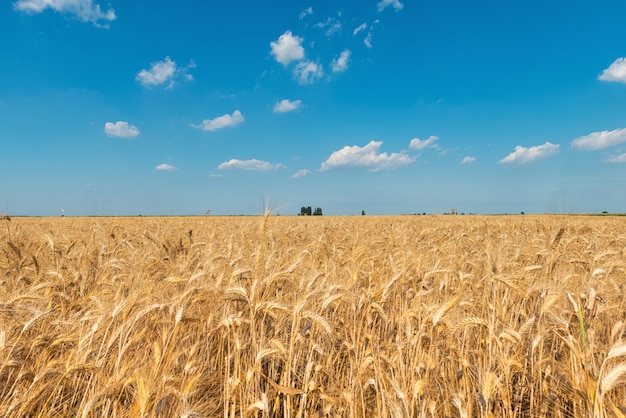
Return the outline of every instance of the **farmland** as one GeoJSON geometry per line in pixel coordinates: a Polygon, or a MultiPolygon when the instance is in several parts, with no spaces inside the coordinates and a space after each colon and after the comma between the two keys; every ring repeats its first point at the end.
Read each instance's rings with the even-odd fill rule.
{"type": "Polygon", "coordinates": [[[524,216],[201,217],[135,218],[15,218],[0,220],[0,416],[125,417],[415,417],[624,416],[626,409],[626,312],[626,217],[524,216]]]}

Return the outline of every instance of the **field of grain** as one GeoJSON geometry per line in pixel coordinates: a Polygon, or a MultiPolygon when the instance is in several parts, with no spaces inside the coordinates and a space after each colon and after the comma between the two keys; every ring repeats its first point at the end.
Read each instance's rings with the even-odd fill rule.
{"type": "Polygon", "coordinates": [[[57,218],[16,218],[0,220],[0,417],[531,417],[623,416],[626,409],[626,256],[626,217],[518,216],[286,217],[57,218]]]}

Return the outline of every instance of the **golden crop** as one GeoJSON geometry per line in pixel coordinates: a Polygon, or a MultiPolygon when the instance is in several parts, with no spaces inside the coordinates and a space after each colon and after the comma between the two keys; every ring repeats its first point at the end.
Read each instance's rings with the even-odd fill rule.
{"type": "Polygon", "coordinates": [[[16,218],[0,220],[0,417],[418,417],[623,416],[626,409],[626,308],[626,219],[618,217],[527,216],[285,217],[96,218],[16,218]]]}

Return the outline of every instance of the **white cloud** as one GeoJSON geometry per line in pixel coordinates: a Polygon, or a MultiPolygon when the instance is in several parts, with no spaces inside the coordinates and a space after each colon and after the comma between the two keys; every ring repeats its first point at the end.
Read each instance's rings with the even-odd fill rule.
{"type": "Polygon", "coordinates": [[[270,42],[271,50],[271,54],[275,57],[276,61],[286,66],[291,62],[303,59],[305,55],[304,49],[301,44],[304,38],[292,35],[292,32],[288,30],[275,41],[270,42]]]}
{"type": "Polygon", "coordinates": [[[155,167],[155,170],[160,171],[170,171],[168,172],[174,171],[177,169],[174,166],[164,163],[155,167]]]}
{"type": "Polygon", "coordinates": [[[313,173],[310,170],[306,169],[302,169],[300,170],[299,170],[292,175],[291,174],[290,178],[295,179],[299,179],[311,174],[313,173]]]}
{"type": "Polygon", "coordinates": [[[299,20],[301,20],[305,18],[306,16],[314,14],[313,13],[313,9],[312,7],[308,7],[301,12],[299,16],[299,20]]]}
{"type": "Polygon", "coordinates": [[[215,131],[224,128],[229,127],[233,127],[244,122],[244,118],[242,114],[239,110],[235,110],[232,115],[227,114],[217,117],[213,119],[204,119],[201,125],[197,125],[191,124],[192,127],[208,131],[215,131]]]}
{"type": "Polygon", "coordinates": [[[374,29],[374,25],[381,21],[377,19],[370,25],[368,32],[367,30],[367,35],[363,41],[363,42],[367,48],[371,48],[372,46],[372,36],[373,36],[372,32],[374,29]]]}
{"type": "Polygon", "coordinates": [[[164,61],[157,62],[153,63],[150,70],[143,69],[137,74],[136,78],[142,85],[150,86],[162,84],[173,78],[176,71],[176,63],[169,58],[171,57],[166,57],[164,61]]]}
{"type": "Polygon", "coordinates": [[[341,23],[335,18],[328,17],[326,21],[317,23],[314,26],[318,28],[325,29],[326,27],[325,35],[329,38],[335,34],[341,31],[342,27],[341,23]]]}
{"type": "Polygon", "coordinates": [[[110,122],[106,122],[104,128],[106,134],[111,137],[117,137],[129,139],[135,138],[140,134],[139,130],[136,126],[127,124],[129,122],[122,121],[118,121],[114,123],[110,122]]]}
{"type": "Polygon", "coordinates": [[[368,33],[368,35],[364,38],[363,42],[368,49],[371,49],[373,45],[372,44],[372,34],[371,29],[368,33]]]}
{"type": "Polygon", "coordinates": [[[314,62],[310,61],[300,61],[295,67],[293,71],[294,78],[301,84],[311,84],[324,75],[324,72],[322,66],[314,62]]]}
{"type": "Polygon", "coordinates": [[[98,26],[102,26],[106,27],[107,25],[101,25],[97,22],[101,20],[112,21],[116,19],[115,11],[112,9],[103,12],[99,4],[94,4],[92,0],[18,0],[12,6],[17,10],[28,13],[39,13],[48,8],[58,12],[74,15],[80,20],[84,22],[91,22],[98,26]]]}
{"type": "Polygon", "coordinates": [[[607,148],[621,143],[626,142],[626,128],[609,131],[594,132],[588,135],[577,138],[570,142],[572,148],[579,150],[595,150],[607,148]]]}
{"type": "Polygon", "coordinates": [[[379,12],[381,12],[387,8],[389,6],[393,6],[393,8],[397,11],[403,9],[404,5],[398,0],[382,0],[378,3],[377,4],[377,8],[379,12]]]}
{"type": "Polygon", "coordinates": [[[353,32],[353,36],[355,36],[362,31],[366,29],[367,29],[368,25],[365,23],[363,23],[356,28],[355,28],[353,32]]]}
{"type": "Polygon", "coordinates": [[[136,79],[141,84],[146,87],[151,87],[163,84],[167,82],[169,89],[175,85],[175,79],[180,77],[188,81],[194,80],[192,76],[188,74],[188,70],[195,67],[195,63],[192,61],[188,66],[180,68],[169,56],[166,56],[164,61],[153,62],[149,70],[143,69],[137,74],[136,79]]]}
{"type": "Polygon", "coordinates": [[[244,160],[232,159],[228,161],[223,163],[218,166],[218,170],[222,170],[237,169],[249,171],[269,171],[279,169],[285,167],[279,163],[274,165],[268,162],[256,159],[244,160]]]}
{"type": "Polygon", "coordinates": [[[427,148],[431,148],[438,149],[439,147],[436,142],[440,138],[436,136],[431,136],[424,140],[417,138],[413,138],[410,142],[409,149],[414,150],[422,150],[427,148]]]}
{"type": "Polygon", "coordinates": [[[520,146],[516,146],[514,151],[499,161],[499,164],[504,164],[517,163],[521,164],[528,163],[537,159],[543,158],[558,154],[559,152],[560,145],[547,142],[544,144],[528,148],[520,146]]]}
{"type": "Polygon", "coordinates": [[[330,38],[331,37],[335,34],[341,32],[342,27],[340,22],[337,21],[333,23],[333,25],[328,28],[325,33],[326,37],[330,38]]]}
{"type": "Polygon", "coordinates": [[[348,69],[348,64],[351,54],[351,50],[345,49],[338,57],[333,60],[331,64],[331,68],[334,73],[337,73],[345,71],[348,69]]]}
{"type": "Polygon", "coordinates": [[[284,99],[276,103],[273,107],[273,111],[276,113],[283,113],[290,112],[296,110],[300,108],[302,104],[302,100],[297,100],[291,101],[287,99],[284,99]]]}
{"type": "Polygon", "coordinates": [[[466,165],[474,163],[476,160],[476,158],[471,156],[465,156],[461,162],[461,164],[466,165]]]}
{"type": "Polygon", "coordinates": [[[378,153],[383,141],[372,141],[363,147],[355,146],[346,146],[339,150],[332,153],[326,161],[321,164],[321,171],[324,171],[339,168],[366,168],[373,172],[377,172],[387,169],[395,169],[413,163],[417,157],[412,157],[403,153],[394,153],[390,154],[384,153],[378,153]]]}
{"type": "Polygon", "coordinates": [[[610,163],[626,163],[626,153],[623,153],[623,154],[612,156],[609,157],[604,160],[605,162],[610,163]]]}
{"type": "Polygon", "coordinates": [[[598,79],[604,81],[614,81],[626,83],[626,58],[619,58],[612,63],[609,67],[602,72],[598,79]]]}

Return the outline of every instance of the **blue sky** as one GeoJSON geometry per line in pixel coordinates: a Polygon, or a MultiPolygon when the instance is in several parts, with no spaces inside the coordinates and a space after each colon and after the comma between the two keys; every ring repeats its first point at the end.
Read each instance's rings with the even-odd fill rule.
{"type": "Polygon", "coordinates": [[[0,5],[2,43],[0,61],[0,211],[15,215],[192,215],[211,210],[213,214],[260,214],[265,201],[279,214],[296,214],[302,206],[322,207],[325,214],[361,214],[439,213],[454,208],[465,213],[537,213],[626,212],[626,42],[623,35],[626,1],[437,1],[388,0],[338,1],[227,1],[16,0],[0,5]]]}

